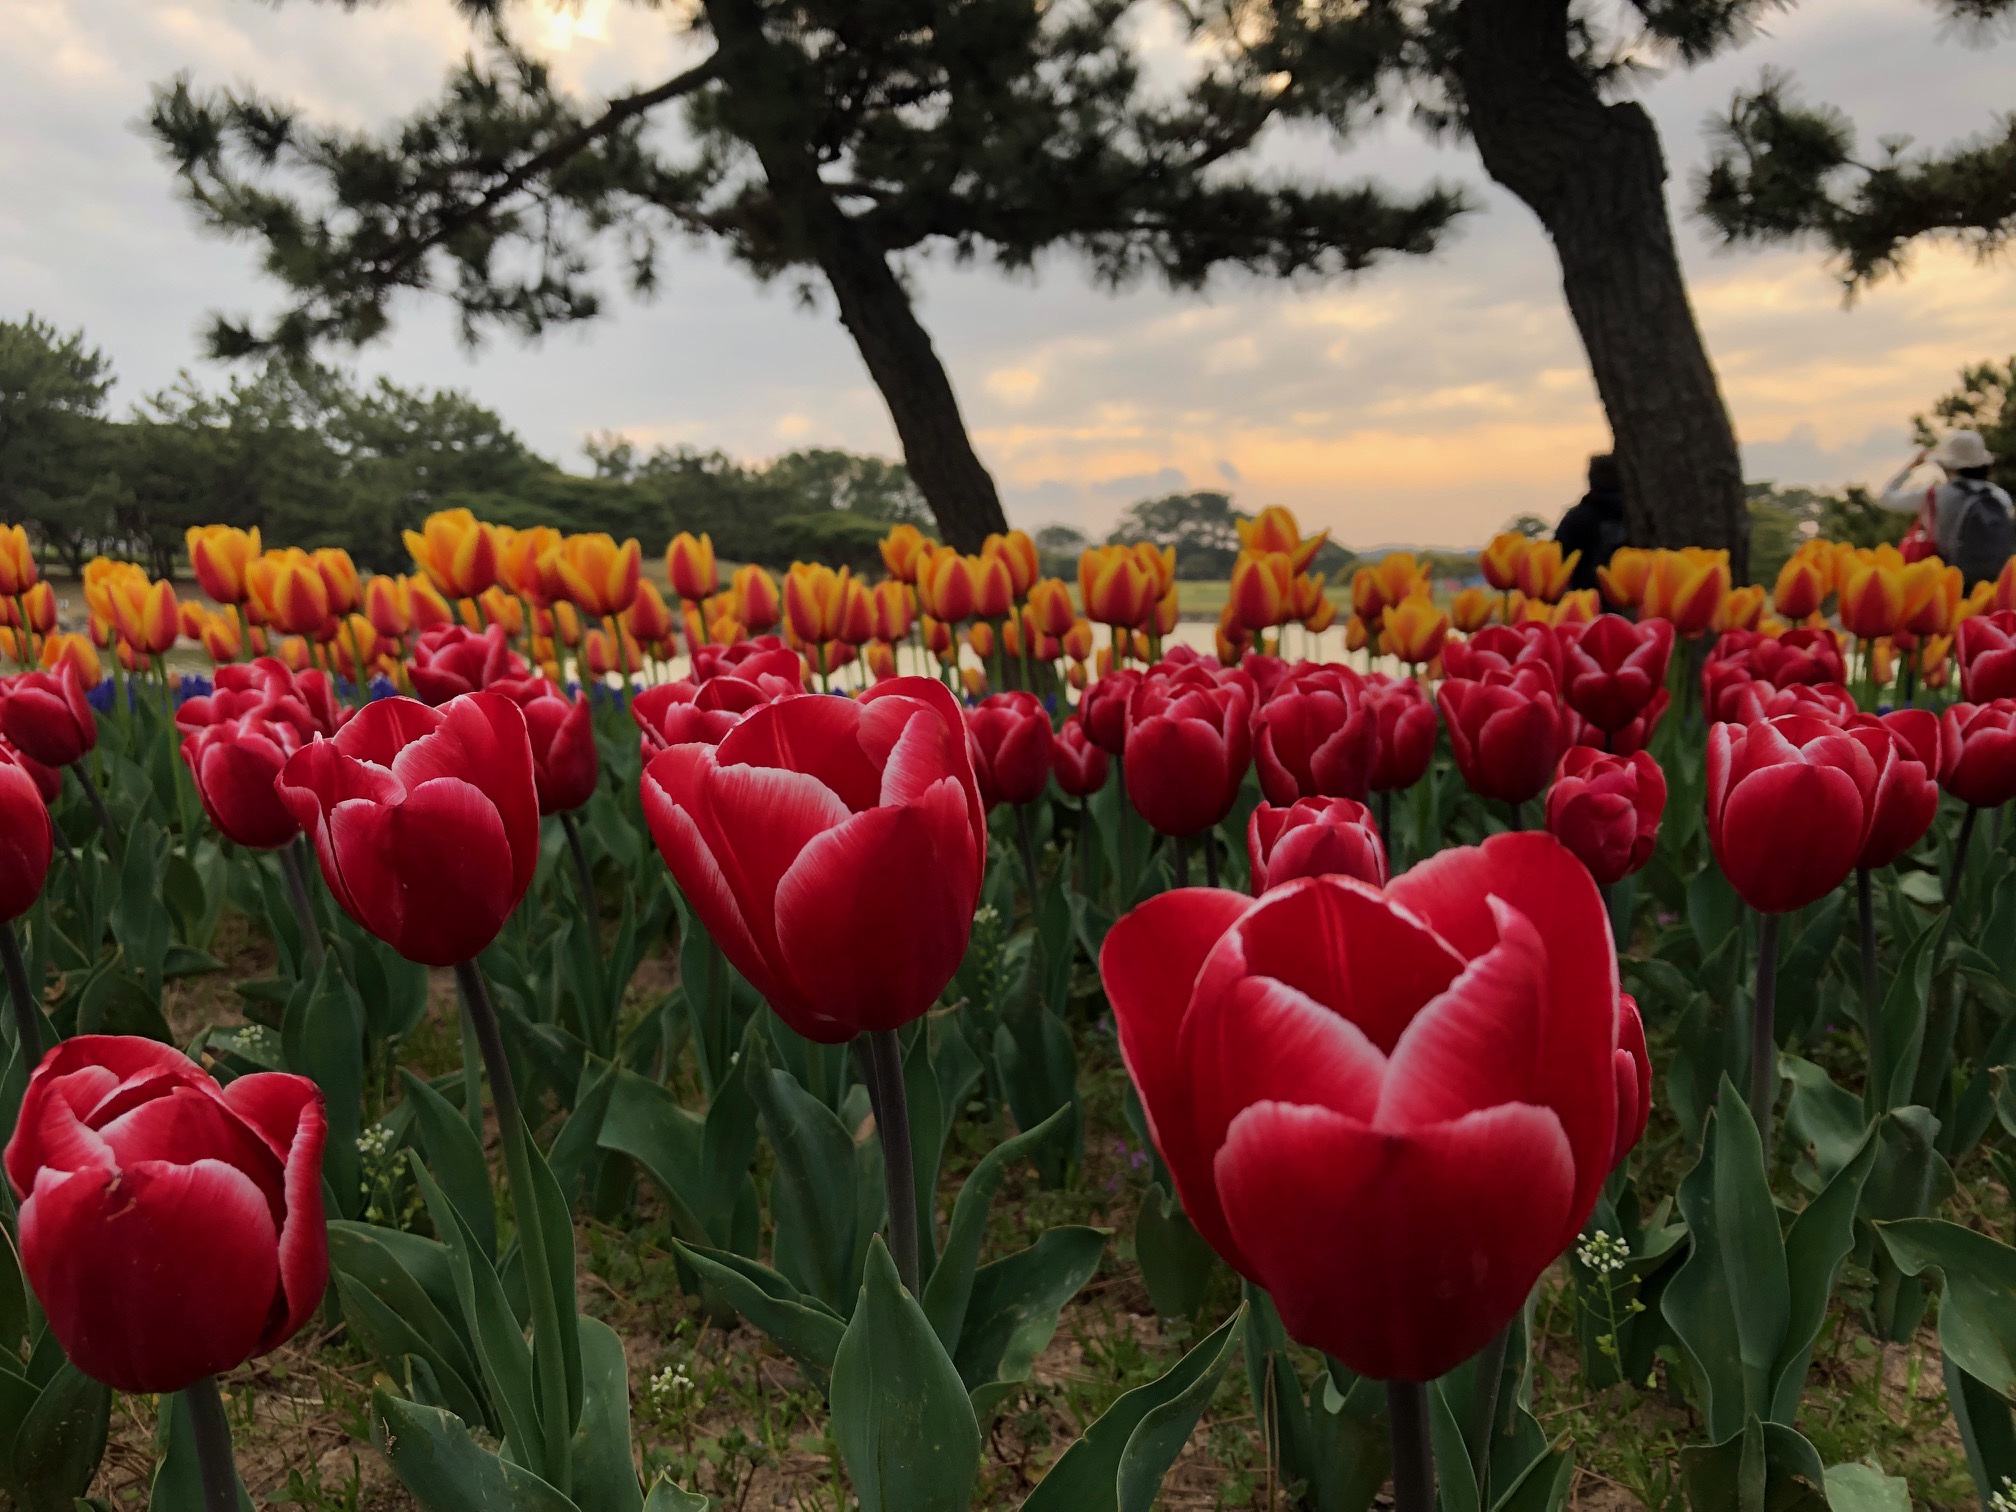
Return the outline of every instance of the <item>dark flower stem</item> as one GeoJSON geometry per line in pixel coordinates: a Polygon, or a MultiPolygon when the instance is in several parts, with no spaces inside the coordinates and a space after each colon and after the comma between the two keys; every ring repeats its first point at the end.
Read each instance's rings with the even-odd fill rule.
{"type": "Polygon", "coordinates": [[[1032,917],[1039,907],[1040,877],[1028,804],[1014,806],[1018,841],[1023,864],[1032,917]]]}
{"type": "Polygon", "coordinates": [[[32,1071],[40,1062],[43,1050],[39,1009],[11,921],[0,923],[0,961],[4,961],[4,967],[13,1004],[16,1032],[24,1071],[32,1071]]]}
{"type": "Polygon", "coordinates": [[[116,861],[122,860],[122,849],[117,832],[91,775],[80,759],[70,766],[84,792],[96,818],[108,855],[116,861]]]}
{"type": "Polygon", "coordinates": [[[467,1007],[495,1103],[524,1275],[533,1317],[534,1365],[539,1377],[540,1424],[549,1466],[569,1480],[564,1471],[570,1462],[568,1390],[558,1328],[575,1326],[572,1319],[559,1319],[555,1307],[556,1258],[548,1252],[534,1184],[530,1133],[524,1120],[496,1014],[478,965],[466,960],[454,968],[467,1007]]]}
{"type": "Polygon", "coordinates": [[[1189,884],[1189,842],[1187,838],[1177,837],[1174,842],[1175,854],[1175,881],[1178,888],[1187,888],[1189,884]]]}
{"type": "Polygon", "coordinates": [[[574,813],[570,811],[562,811],[560,817],[573,862],[582,906],[592,926],[598,921],[598,911],[592,870],[574,813]]]}
{"type": "Polygon", "coordinates": [[[1474,1470],[1480,1490],[1480,1499],[1487,1488],[1492,1444],[1497,1428],[1499,1398],[1513,1322],[1509,1321],[1488,1342],[1476,1360],[1470,1444],[1474,1470]]]}
{"type": "Polygon", "coordinates": [[[1394,1512],[1434,1512],[1436,1503],[1435,1474],[1430,1431],[1426,1382],[1390,1381],[1386,1384],[1391,1448],[1394,1512]]]}
{"type": "Polygon", "coordinates": [[[238,1512],[238,1487],[229,1425],[215,1376],[205,1376],[184,1389],[182,1396],[188,1408],[202,1487],[205,1512],[238,1512]]]}
{"type": "Polygon", "coordinates": [[[1772,1149],[1772,1115],[1777,1087],[1775,1025],[1775,998],[1779,945],[1779,914],[1762,914],[1760,921],[1757,971],[1752,1010],[1748,1102],[1758,1129],[1766,1171],[1770,1168],[1772,1149]]]}
{"type": "Polygon", "coordinates": [[[910,1127],[900,1041],[896,1030],[882,1030],[869,1033],[869,1054],[876,1074],[871,1086],[879,1089],[878,1128],[884,1161],[889,1215],[888,1232],[890,1247],[901,1282],[914,1298],[920,1295],[920,1231],[910,1127]]]}
{"type": "Polygon", "coordinates": [[[1388,790],[1378,793],[1378,821],[1381,840],[1386,852],[1389,873],[1396,871],[1393,839],[1392,816],[1392,792],[1388,790]]]}
{"type": "Polygon", "coordinates": [[[1877,1117],[1888,1111],[1888,1081],[1887,1048],[1877,987],[1877,952],[1871,871],[1864,867],[1856,870],[1856,882],[1861,964],[1861,1005],[1867,1060],[1865,1111],[1877,1117]]]}
{"type": "Polygon", "coordinates": [[[324,961],[324,947],[295,842],[290,842],[278,849],[277,855],[302,942],[305,965],[311,973],[319,973],[324,961]]]}
{"type": "Polygon", "coordinates": [[[1523,804],[1515,802],[1508,804],[1509,814],[1509,829],[1515,832],[1520,831],[1524,828],[1523,817],[1523,804]]]}
{"type": "Polygon", "coordinates": [[[1216,888],[1220,886],[1220,864],[1218,843],[1216,830],[1205,831],[1203,838],[1204,866],[1207,887],[1216,888]]]}
{"type": "Polygon", "coordinates": [[[1979,812],[1978,808],[1970,804],[1965,813],[1956,837],[1951,870],[1946,890],[1946,897],[1949,909],[1957,906],[1959,889],[1964,877],[1971,839],[1979,812]]]}

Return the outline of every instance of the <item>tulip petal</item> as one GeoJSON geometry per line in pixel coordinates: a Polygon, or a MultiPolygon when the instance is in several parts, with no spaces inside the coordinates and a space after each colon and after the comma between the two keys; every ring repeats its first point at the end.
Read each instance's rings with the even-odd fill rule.
{"type": "Polygon", "coordinates": [[[223,1099],[274,1150],[284,1165],[285,1210],[277,1242],[281,1297],[269,1317],[257,1349],[262,1354],[298,1332],[319,1305],[327,1288],[328,1266],[321,1175],[327,1123],[322,1098],[312,1081],[290,1074],[256,1073],[239,1078],[223,1090],[223,1099]]]}
{"type": "Polygon", "coordinates": [[[882,777],[860,741],[863,707],[853,700],[829,697],[790,698],[755,710],[722,740],[718,759],[723,768],[743,765],[760,769],[776,769],[812,779],[833,793],[848,810],[858,813],[876,805],[882,777]]]}
{"type": "Polygon", "coordinates": [[[814,838],[851,818],[845,801],[815,776],[784,768],[717,763],[704,775],[705,797],[691,811],[709,848],[723,872],[753,937],[771,960],[777,959],[772,920],[778,885],[814,838]]]}
{"type": "Polygon", "coordinates": [[[128,1168],[148,1159],[188,1167],[205,1160],[223,1161],[244,1173],[261,1188],[277,1224],[282,1215],[284,1200],[281,1162],[264,1140],[240,1120],[220,1098],[187,1085],[178,1085],[166,1095],[154,1097],[96,1128],[117,1166],[128,1168]]]}
{"type": "Polygon", "coordinates": [[[1559,1120],[1550,1109],[1508,1104],[1402,1134],[1381,1133],[1326,1109],[1262,1102],[1235,1119],[1213,1168],[1230,1229],[1295,1340],[1331,1353],[1354,1371],[1377,1379],[1432,1380],[1477,1352],[1522,1306],[1536,1279],[1561,1251],[1560,1235],[1572,1204],[1577,1171],[1559,1120]]]}
{"type": "Polygon", "coordinates": [[[350,718],[336,737],[337,748],[352,759],[391,769],[402,750],[440,728],[444,715],[414,700],[388,698],[371,701],[350,718]]]}
{"type": "Polygon", "coordinates": [[[978,884],[963,887],[958,879],[975,877],[965,794],[957,780],[947,776],[914,804],[857,813],[808,842],[775,887],[775,917],[779,954],[806,997],[828,1010],[834,1022],[828,1034],[811,1036],[830,1043],[911,1022],[929,1010],[958,968],[969,940],[978,884]],[[934,878],[932,886],[918,887],[918,878],[934,878]]]}
{"type": "Polygon", "coordinates": [[[101,1167],[68,1174],[44,1170],[20,1212],[23,1267],[72,1363],[87,1374],[127,1392],[170,1392],[241,1364],[258,1345],[277,1290],[278,1268],[275,1228],[266,1202],[251,1179],[222,1161],[207,1160],[185,1167],[147,1160],[117,1172],[101,1167]]]}
{"type": "Polygon", "coordinates": [[[1863,798],[1852,777],[1838,768],[1810,765],[1795,756],[1781,764],[1755,770],[1737,780],[1728,795],[1720,823],[1711,830],[1720,863],[1744,901],[1763,912],[1788,912],[1819,900],[1841,883],[1855,864],[1865,825],[1863,798]]]}

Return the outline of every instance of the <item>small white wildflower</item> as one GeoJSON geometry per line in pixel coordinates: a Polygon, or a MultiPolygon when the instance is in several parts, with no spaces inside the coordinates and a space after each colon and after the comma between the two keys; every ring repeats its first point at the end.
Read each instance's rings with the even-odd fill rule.
{"type": "Polygon", "coordinates": [[[1588,1269],[1600,1276],[1614,1274],[1624,1270],[1631,1257],[1630,1246],[1623,1240],[1599,1229],[1578,1244],[1576,1251],[1577,1259],[1588,1269]]]}
{"type": "Polygon", "coordinates": [[[697,1387],[687,1374],[683,1365],[667,1365],[654,1374],[649,1381],[647,1392],[653,1404],[662,1410],[669,1406],[676,1397],[694,1391],[697,1387]]]}
{"type": "Polygon", "coordinates": [[[2006,1477],[2001,1481],[2001,1489],[1989,1498],[1989,1512],[2016,1512],[2016,1480],[2006,1477]]]}

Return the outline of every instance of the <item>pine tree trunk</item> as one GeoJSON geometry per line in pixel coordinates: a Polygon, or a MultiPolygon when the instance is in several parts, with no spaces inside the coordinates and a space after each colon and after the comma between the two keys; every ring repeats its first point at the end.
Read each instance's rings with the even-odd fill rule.
{"type": "Polygon", "coordinates": [[[764,36],[760,8],[751,0],[705,0],[704,9],[718,44],[717,61],[729,85],[721,113],[756,152],[780,214],[832,287],[841,317],[894,420],[910,475],[932,511],[946,544],[977,554],[989,532],[1006,532],[1007,524],[994,482],[972,447],[951,381],[886,254],[840,207],[819,175],[807,113],[793,96],[789,51],[764,36]]]}
{"type": "Polygon", "coordinates": [[[1567,0],[1463,0],[1459,70],[1468,127],[1489,174],[1534,210],[1555,245],[1567,299],[1610,423],[1624,482],[1631,541],[1639,545],[1727,547],[1739,583],[1747,569],[1747,523],[1741,463],[1730,419],[1688,299],[1664,200],[1665,163],[1654,124],[1635,102],[1605,103],[1570,61],[1567,0]]]}

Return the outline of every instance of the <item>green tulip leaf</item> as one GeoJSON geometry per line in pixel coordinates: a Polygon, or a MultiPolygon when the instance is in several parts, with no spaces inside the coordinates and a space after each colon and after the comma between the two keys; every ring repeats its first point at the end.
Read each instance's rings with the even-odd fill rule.
{"type": "Polygon", "coordinates": [[[1069,1447],[1023,1504],[1021,1512],[1149,1512],[1162,1482],[1204,1412],[1230,1364],[1242,1328],[1244,1305],[1226,1322],[1190,1350],[1175,1366],[1153,1382],[1126,1392],[1069,1447]]]}
{"type": "MultiPolygon", "coordinates": [[[[494,1427],[479,1386],[480,1377],[466,1334],[449,1319],[460,1316],[459,1301],[451,1298],[447,1308],[421,1284],[382,1239],[386,1231],[338,1220],[329,1224],[328,1245],[331,1276],[341,1302],[345,1321],[357,1343],[389,1374],[401,1375],[401,1362],[414,1357],[424,1362],[434,1376],[443,1404],[471,1423],[494,1427]]],[[[453,1287],[446,1250],[438,1246],[442,1273],[453,1287]]]]}
{"type": "Polygon", "coordinates": [[[946,1350],[956,1353],[963,1332],[992,1202],[1008,1172],[1018,1162],[1064,1132],[1069,1110],[1059,1109],[1041,1123],[1001,1143],[974,1166],[955,1199],[943,1251],[923,1291],[922,1305],[946,1350]]]}
{"type": "Polygon", "coordinates": [[[1246,1281],[1241,1338],[1249,1387],[1259,1424],[1286,1478],[1308,1484],[1313,1504],[1323,1512],[1367,1512],[1387,1478],[1390,1460],[1383,1385],[1355,1375],[1331,1359],[1306,1388],[1296,1368],[1300,1350],[1289,1341],[1268,1293],[1246,1281]]]}
{"type": "Polygon", "coordinates": [[[12,1474],[20,1495],[20,1512],[69,1512],[75,1499],[84,1495],[102,1459],[109,1435],[111,1390],[85,1375],[65,1360],[46,1383],[13,1433],[12,1474]]]}
{"type": "Polygon", "coordinates": [[[1987,1236],[1942,1219],[1915,1218],[1875,1225],[1885,1248],[1902,1273],[1909,1276],[1936,1274],[1943,1285],[1938,1332],[1945,1359],[2005,1398],[2016,1399],[2016,1250],[1987,1236]]]}
{"type": "Polygon", "coordinates": [[[653,1487],[644,1504],[644,1512],[709,1512],[710,1502],[706,1496],[682,1490],[662,1477],[653,1487]]]}
{"type": "MultiPolygon", "coordinates": [[[[148,1512],[207,1512],[190,1408],[183,1392],[161,1397],[156,1445],[160,1455],[150,1487],[148,1512]]],[[[252,1512],[253,1503],[233,1465],[240,1512],[252,1512]]]]}
{"type": "Polygon", "coordinates": [[[1134,1238],[1137,1261],[1156,1312],[1165,1319],[1194,1317],[1207,1301],[1221,1263],[1184,1212],[1177,1195],[1152,1181],[1144,1194],[1137,1217],[1134,1238]]]}
{"type": "Polygon", "coordinates": [[[590,1061],[565,1123],[547,1152],[547,1162],[570,1210],[579,1203],[599,1159],[601,1131],[615,1093],[619,1068],[614,1062],[590,1061]]]}
{"type": "Polygon", "coordinates": [[[620,1337],[596,1318],[577,1317],[583,1372],[583,1401],[579,1425],[571,1445],[572,1499],[586,1512],[640,1512],[644,1502],[632,1458],[628,1369],[620,1337]]]}
{"type": "Polygon", "coordinates": [[[480,1141],[461,1112],[427,1082],[401,1067],[399,1074],[407,1102],[412,1107],[416,1131],[427,1167],[468,1226],[484,1255],[494,1264],[498,1256],[495,1209],[487,1161],[480,1141]]]}
{"type": "Polygon", "coordinates": [[[1846,1463],[1827,1467],[1824,1477],[1824,1490],[1829,1512],[1912,1512],[1908,1482],[1901,1478],[1885,1475],[1877,1466],[1861,1463],[1846,1463]]]}
{"type": "Polygon", "coordinates": [[[1035,1359],[1054,1335],[1061,1310],[1096,1273],[1107,1239],[1105,1231],[1088,1227],[1060,1226],[1045,1231],[1034,1245],[984,1266],[975,1275],[964,1327],[953,1356],[961,1377],[974,1396],[976,1413],[984,1418],[1028,1376],[1035,1359]]]}
{"type": "Polygon", "coordinates": [[[1824,1512],[1824,1470],[1810,1443],[1793,1429],[1751,1416],[1740,1431],[1715,1444],[1689,1446],[1681,1451],[1681,1475],[1691,1512],[1824,1512]]]}
{"type": "Polygon", "coordinates": [[[1964,1447],[1980,1506],[1987,1507],[2016,1477],[2016,1412],[2007,1398],[1961,1368],[1948,1356],[1943,1360],[1942,1372],[1950,1411],[1964,1447]]]}
{"type": "Polygon", "coordinates": [[[372,1393],[372,1441],[425,1512],[580,1512],[575,1503],[532,1471],[478,1445],[460,1420],[440,1409],[400,1399],[381,1388],[372,1393]]]}
{"type": "Polygon", "coordinates": [[[769,1193],[774,1224],[773,1257],[776,1267],[798,1287],[840,1312],[852,1306],[860,1287],[866,1236],[881,1225],[883,1192],[878,1146],[872,1168],[858,1158],[852,1135],[832,1109],[806,1091],[788,1072],[765,1065],[749,1068],[749,1086],[777,1162],[769,1193]]]}
{"type": "Polygon", "coordinates": [[[887,1250],[878,1237],[870,1244],[861,1295],[836,1354],[832,1380],[832,1429],[863,1512],[967,1512],[980,1467],[981,1436],[970,1399],[955,1367],[915,1300],[902,1288],[887,1250]]]}
{"type": "Polygon", "coordinates": [[[689,1266],[742,1316],[793,1358],[822,1392],[826,1389],[846,1326],[845,1320],[823,1303],[800,1292],[786,1277],[757,1261],[721,1250],[701,1250],[675,1240],[674,1249],[689,1266]]]}

